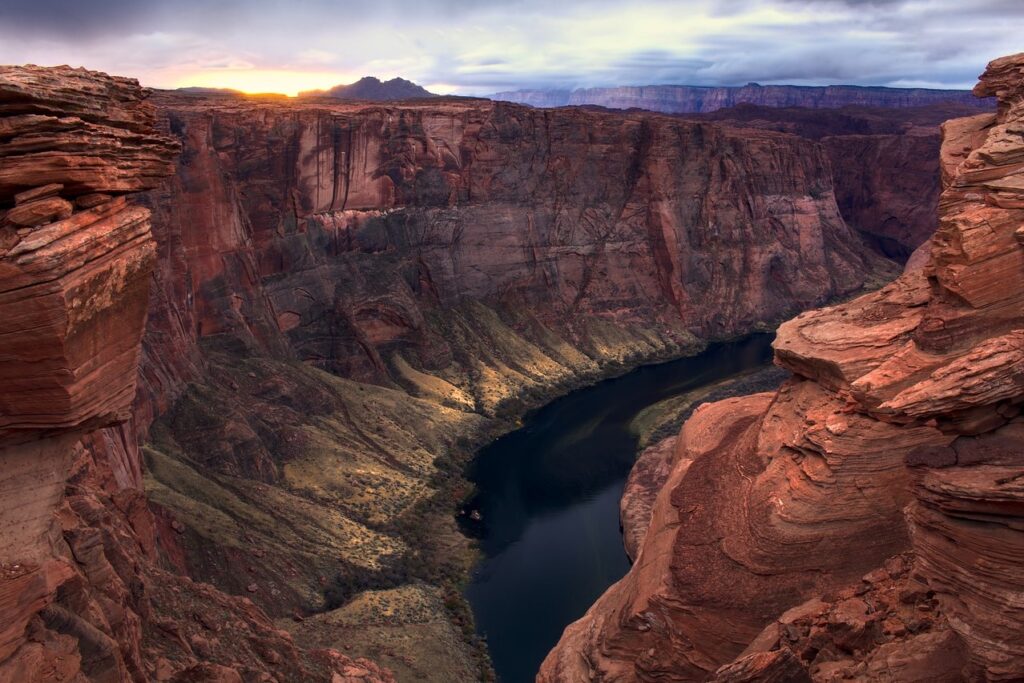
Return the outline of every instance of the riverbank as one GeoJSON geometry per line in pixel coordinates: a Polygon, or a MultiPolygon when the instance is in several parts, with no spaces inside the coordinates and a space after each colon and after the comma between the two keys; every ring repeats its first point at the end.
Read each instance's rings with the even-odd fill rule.
{"type": "Polygon", "coordinates": [[[749,383],[751,373],[771,363],[771,334],[760,334],[710,345],[696,355],[666,363],[647,366],[568,394],[529,414],[520,428],[480,450],[468,473],[479,492],[469,506],[464,527],[478,538],[484,557],[466,590],[480,633],[487,636],[495,668],[502,683],[530,682],[543,658],[557,641],[564,627],[583,614],[588,605],[629,568],[619,531],[618,505],[622,487],[636,456],[638,435],[633,426],[639,412],[668,399],[710,388],[714,394],[725,379],[732,378],[737,392],[749,383]]]}

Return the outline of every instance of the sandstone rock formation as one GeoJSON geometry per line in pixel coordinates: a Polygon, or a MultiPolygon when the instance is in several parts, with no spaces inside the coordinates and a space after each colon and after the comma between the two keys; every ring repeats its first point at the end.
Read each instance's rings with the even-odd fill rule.
{"type": "Polygon", "coordinates": [[[668,437],[645,449],[641,452],[626,482],[620,504],[620,519],[623,530],[623,537],[626,553],[631,559],[635,559],[650,524],[653,503],[659,490],[664,484],[674,467],[681,471],[688,467],[688,462],[676,463],[675,458],[677,437],[668,437]]]}
{"type": "Polygon", "coordinates": [[[0,67],[0,360],[0,672],[0,681],[87,680],[253,680],[271,675],[290,680],[394,680],[370,662],[356,662],[333,651],[301,651],[249,601],[161,570],[156,548],[157,527],[143,496],[141,466],[129,410],[133,401],[155,249],[147,209],[131,204],[123,194],[151,188],[172,172],[178,144],[155,129],[155,111],[136,82],[76,68],[0,67]]]}
{"type": "MultiPolygon", "coordinates": [[[[386,366],[399,348],[413,367],[443,374],[458,346],[437,333],[429,311],[449,311],[468,301],[531,313],[514,321],[517,334],[539,325],[595,358],[621,358],[626,344],[645,354],[701,336],[734,334],[832,296],[855,291],[878,264],[865,254],[836,211],[827,163],[817,146],[786,136],[641,115],[625,116],[577,111],[553,114],[489,102],[447,102],[397,107],[208,101],[163,95],[159,104],[185,147],[166,220],[180,226],[194,298],[194,315],[202,336],[239,333],[268,349],[294,348],[299,356],[354,378],[380,379],[401,374],[386,366]],[[650,338],[656,329],[667,341],[650,338]]],[[[494,409],[494,399],[482,401],[481,409],[494,409]]]]}
{"type": "Polygon", "coordinates": [[[979,103],[968,91],[913,88],[864,87],[841,85],[826,86],[762,85],[751,83],[741,87],[717,87],[674,85],[629,86],[567,90],[524,90],[495,93],[492,99],[545,107],[595,105],[617,109],[637,108],[666,113],[706,113],[742,104],[777,107],[839,108],[852,105],[878,107],[913,107],[952,102],[978,107],[989,107],[988,103],[979,103]]]}
{"type": "Polygon", "coordinates": [[[845,304],[802,314],[779,328],[775,361],[795,374],[779,391],[703,406],[685,425],[676,444],[676,461],[691,464],[673,468],[653,504],[650,526],[631,572],[569,628],[542,668],[538,681],[615,680],[701,680],[740,654],[743,658],[717,671],[718,680],[809,674],[813,680],[898,675],[896,680],[1014,680],[1023,676],[1018,596],[1021,586],[1019,483],[1024,462],[1020,406],[1024,399],[1022,335],[1024,328],[1024,251],[1017,237],[1024,219],[1021,185],[1024,53],[992,62],[974,92],[999,98],[999,111],[946,123],[941,160],[945,187],[929,259],[883,289],[845,304]],[[925,611],[936,611],[924,635],[896,635],[903,610],[890,600],[863,596],[888,579],[930,596],[925,611]],[[896,570],[871,575],[890,555],[913,548],[912,582],[896,570]],[[779,629],[797,621],[791,610],[807,599],[804,626],[778,638],[779,629]],[[866,589],[842,592],[859,574],[869,574],[866,589]],[[793,674],[794,658],[803,673],[793,674]]]}

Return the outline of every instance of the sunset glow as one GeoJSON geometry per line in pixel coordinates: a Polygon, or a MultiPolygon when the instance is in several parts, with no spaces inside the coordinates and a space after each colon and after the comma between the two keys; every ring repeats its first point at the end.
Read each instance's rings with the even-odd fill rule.
{"type": "Polygon", "coordinates": [[[229,69],[225,70],[211,70],[195,72],[181,76],[171,87],[194,87],[227,88],[250,94],[263,93],[276,93],[294,96],[303,91],[318,90],[325,90],[337,85],[351,82],[358,79],[360,75],[342,72],[326,71],[305,71],[278,69],[229,69]]]}
{"type": "Polygon", "coordinates": [[[744,0],[526,0],[448,0],[438,4],[412,0],[307,0],[297,3],[257,0],[245,3],[192,0],[110,0],[83,11],[77,0],[6,0],[0,3],[0,63],[68,64],[135,76],[147,86],[162,88],[194,86],[289,94],[351,83],[364,76],[407,78],[441,94],[482,95],[522,88],[564,88],[654,84],[741,85],[748,82],[805,84],[916,85],[969,88],[986,62],[996,55],[1018,51],[1024,4],[997,0],[744,0]]]}

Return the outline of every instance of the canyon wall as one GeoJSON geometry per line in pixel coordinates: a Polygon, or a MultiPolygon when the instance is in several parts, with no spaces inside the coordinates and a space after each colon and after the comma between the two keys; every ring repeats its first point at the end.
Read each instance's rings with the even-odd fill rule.
{"type": "Polygon", "coordinates": [[[838,212],[827,156],[821,145],[791,135],[641,114],[546,112],[488,101],[429,101],[396,105],[303,103],[159,93],[155,98],[165,129],[183,144],[175,176],[148,194],[160,253],[135,413],[142,423],[160,413],[144,452],[150,501],[168,532],[161,547],[182,571],[251,598],[275,617],[305,619],[287,627],[318,643],[340,638],[406,675],[447,675],[450,680],[473,680],[471,657],[457,645],[463,637],[442,619],[410,627],[397,613],[440,612],[474,557],[450,515],[464,488],[459,471],[475,444],[511,426],[509,419],[552,395],[639,363],[681,355],[708,339],[762,329],[788,314],[889,278],[892,266],[863,245],[838,212]],[[354,602],[337,586],[374,586],[381,590],[354,602]],[[457,655],[423,655],[442,642],[457,655]]]}
{"type": "Polygon", "coordinates": [[[528,310],[533,320],[595,355],[617,353],[602,346],[603,327],[657,329],[673,344],[692,335],[730,335],[831,296],[856,290],[873,266],[836,210],[828,163],[818,146],[791,137],[650,116],[571,112],[548,113],[483,101],[376,106],[340,105],[326,109],[312,105],[209,101],[161,95],[160,105],[185,149],[172,193],[152,203],[168,206],[167,222],[179,226],[195,299],[194,311],[200,335],[240,334],[266,350],[294,349],[300,357],[360,379],[384,377],[382,361],[394,348],[417,355],[416,362],[439,364],[451,353],[443,339],[431,338],[422,311],[455,308],[467,300],[528,310]]]}
{"type": "Polygon", "coordinates": [[[837,202],[845,221],[881,253],[904,262],[934,231],[938,219],[937,208],[941,188],[939,164],[940,124],[946,120],[976,114],[977,107],[952,102],[924,107],[892,108],[845,107],[841,110],[829,109],[784,108],[743,105],[701,116],[699,120],[716,120],[734,127],[753,127],[787,132],[817,141],[826,149],[831,165],[837,202]]]}
{"type": "Polygon", "coordinates": [[[947,90],[838,85],[827,86],[765,85],[751,83],[744,86],[731,87],[672,85],[628,86],[600,88],[581,88],[573,90],[526,90],[502,92],[493,95],[492,99],[544,107],[594,105],[617,109],[642,109],[664,113],[707,113],[743,104],[773,107],[837,108],[849,106],[886,107],[916,107],[940,104],[956,103],[985,109],[991,105],[980,101],[967,90],[947,90]]]}
{"type": "Polygon", "coordinates": [[[625,523],[649,523],[647,530],[626,529],[640,547],[632,570],[567,631],[543,665],[538,681],[615,680],[928,680],[1016,680],[1023,676],[1019,611],[1021,530],[1020,478],[1024,461],[1020,408],[1024,398],[1024,298],[1024,204],[1021,193],[1024,54],[992,61],[974,92],[980,97],[998,97],[998,112],[950,121],[943,126],[941,216],[926,258],[912,260],[903,276],[880,290],[844,304],[803,314],[779,327],[775,361],[794,375],[779,391],[702,406],[685,425],[664,464],[649,462],[630,496],[637,511],[623,515],[625,523]],[[665,478],[662,487],[652,486],[652,475],[665,478]]]}
{"type": "Polygon", "coordinates": [[[156,244],[150,229],[150,212],[125,196],[154,187],[172,172],[178,143],[156,131],[156,114],[137,82],[76,68],[0,67],[0,424],[0,681],[203,681],[282,680],[393,681],[370,662],[356,662],[332,650],[302,651],[248,600],[228,596],[163,569],[157,550],[157,525],[147,506],[131,407],[135,392],[156,244]]]}

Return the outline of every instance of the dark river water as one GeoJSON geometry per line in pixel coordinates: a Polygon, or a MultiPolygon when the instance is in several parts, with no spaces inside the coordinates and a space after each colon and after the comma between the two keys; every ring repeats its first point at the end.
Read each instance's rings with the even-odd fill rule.
{"type": "Polygon", "coordinates": [[[480,634],[485,635],[500,683],[531,683],[542,661],[568,624],[579,618],[607,587],[622,577],[629,568],[620,533],[618,504],[626,477],[635,459],[637,442],[628,425],[641,410],[661,400],[770,363],[772,334],[757,334],[736,341],[714,344],[697,356],[637,369],[626,375],[569,394],[528,415],[522,427],[480,450],[468,474],[480,491],[470,507],[481,512],[482,520],[475,530],[485,556],[466,591],[480,634]]]}

